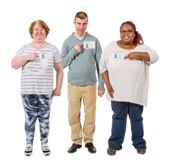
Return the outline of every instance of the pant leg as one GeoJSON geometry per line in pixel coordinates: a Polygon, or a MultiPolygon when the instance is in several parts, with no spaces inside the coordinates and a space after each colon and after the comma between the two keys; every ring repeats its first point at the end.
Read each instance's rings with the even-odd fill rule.
{"type": "Polygon", "coordinates": [[[25,125],[26,139],[26,143],[31,144],[33,144],[35,131],[35,125],[37,117],[37,96],[35,95],[22,95],[22,99],[25,115],[25,125]]]}
{"type": "Polygon", "coordinates": [[[112,121],[112,126],[111,135],[108,141],[109,147],[111,147],[117,150],[123,149],[122,148],[122,143],[123,143],[126,130],[127,115],[128,111],[128,103],[123,102],[119,102],[113,101],[111,103],[113,112],[112,121]]]}
{"type": "Polygon", "coordinates": [[[73,142],[73,143],[80,144],[82,143],[83,136],[82,133],[82,128],[80,120],[80,114],[81,102],[82,96],[81,87],[76,85],[68,84],[68,116],[69,124],[71,128],[71,138],[73,142]]]}
{"type": "Polygon", "coordinates": [[[50,109],[52,101],[52,99],[51,95],[38,95],[38,116],[40,131],[40,138],[41,144],[47,143],[48,142],[48,138],[50,129],[50,109]]]}
{"type": "Polygon", "coordinates": [[[93,138],[95,130],[95,124],[96,108],[96,84],[92,84],[94,85],[89,85],[84,87],[83,93],[83,97],[84,107],[85,115],[83,129],[84,138],[84,142],[87,143],[93,142],[93,138]]]}
{"type": "Polygon", "coordinates": [[[146,148],[146,142],[143,137],[144,136],[143,123],[142,112],[143,114],[143,106],[137,104],[131,103],[129,105],[129,116],[131,124],[132,137],[133,145],[134,147],[139,148],[146,148]]]}

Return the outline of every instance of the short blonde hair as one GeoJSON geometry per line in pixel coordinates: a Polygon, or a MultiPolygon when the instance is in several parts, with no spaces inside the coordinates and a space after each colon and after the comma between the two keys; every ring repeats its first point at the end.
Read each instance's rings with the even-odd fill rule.
{"type": "Polygon", "coordinates": [[[50,30],[47,24],[42,20],[37,20],[33,21],[30,25],[29,30],[29,32],[32,38],[33,30],[33,28],[36,23],[38,23],[42,26],[41,27],[45,29],[46,33],[46,38],[47,36],[48,35],[50,30]]]}

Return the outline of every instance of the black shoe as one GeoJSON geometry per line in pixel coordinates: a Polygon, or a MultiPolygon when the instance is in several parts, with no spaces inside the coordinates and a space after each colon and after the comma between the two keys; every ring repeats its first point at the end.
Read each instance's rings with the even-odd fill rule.
{"type": "Polygon", "coordinates": [[[89,149],[87,150],[91,153],[96,153],[96,149],[93,144],[94,143],[89,143],[85,144],[85,147],[89,149]]]}
{"type": "Polygon", "coordinates": [[[77,151],[77,149],[78,149],[82,147],[82,145],[73,143],[72,145],[68,150],[69,153],[73,153],[77,151]]]}

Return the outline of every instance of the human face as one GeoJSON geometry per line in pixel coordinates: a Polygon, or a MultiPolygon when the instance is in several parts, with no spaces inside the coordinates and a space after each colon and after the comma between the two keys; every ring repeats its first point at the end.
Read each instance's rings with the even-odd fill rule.
{"type": "Polygon", "coordinates": [[[33,40],[34,40],[38,42],[43,42],[45,40],[46,36],[46,32],[44,28],[38,23],[37,23],[33,26],[33,30],[32,34],[33,40]]]}
{"type": "Polygon", "coordinates": [[[75,30],[77,35],[81,36],[85,35],[88,23],[88,18],[81,19],[79,18],[75,18],[74,22],[75,26],[75,30]]]}
{"type": "Polygon", "coordinates": [[[120,32],[120,37],[123,44],[133,44],[133,43],[135,36],[135,32],[132,26],[128,24],[125,24],[121,27],[120,32]]]}

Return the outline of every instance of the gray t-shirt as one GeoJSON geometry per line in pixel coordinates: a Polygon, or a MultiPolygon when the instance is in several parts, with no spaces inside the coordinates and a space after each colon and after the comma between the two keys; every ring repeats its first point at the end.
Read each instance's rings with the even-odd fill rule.
{"type": "Polygon", "coordinates": [[[22,47],[16,54],[18,56],[24,56],[32,53],[36,53],[38,58],[34,61],[30,61],[25,64],[22,68],[21,77],[21,94],[44,94],[49,95],[47,94],[52,94],[53,84],[53,74],[54,64],[57,63],[61,61],[60,54],[60,53],[56,46],[53,45],[48,43],[46,47],[41,49],[36,49],[32,47],[31,48],[31,44],[27,44],[22,47]]]}

